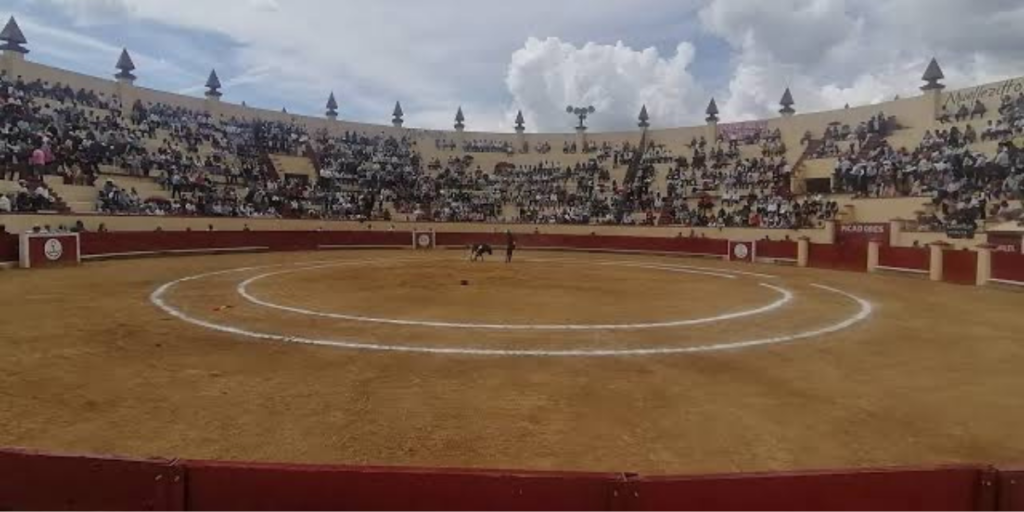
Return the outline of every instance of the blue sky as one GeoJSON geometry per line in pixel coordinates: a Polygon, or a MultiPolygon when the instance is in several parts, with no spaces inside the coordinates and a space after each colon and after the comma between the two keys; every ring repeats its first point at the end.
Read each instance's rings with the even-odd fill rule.
{"type": "Polygon", "coordinates": [[[122,46],[128,47],[138,67],[139,85],[200,96],[209,69],[216,68],[224,84],[225,100],[319,116],[329,92],[336,92],[344,119],[387,124],[395,100],[402,100],[408,126],[449,129],[457,106],[463,106],[470,130],[510,130],[516,109],[524,110],[530,130],[567,131],[572,122],[564,113],[564,103],[592,103],[601,106],[591,125],[601,129],[632,129],[640,105],[647,104],[655,126],[699,124],[710,96],[715,96],[727,121],[774,115],[784,87],[792,86],[799,110],[814,110],[887,100],[896,94],[914,95],[928,58],[938,56],[953,86],[1020,75],[1024,7],[1017,1],[895,0],[880,3],[856,0],[544,0],[497,1],[323,0],[0,0],[0,16],[16,15],[30,43],[30,60],[109,78],[122,46]]]}

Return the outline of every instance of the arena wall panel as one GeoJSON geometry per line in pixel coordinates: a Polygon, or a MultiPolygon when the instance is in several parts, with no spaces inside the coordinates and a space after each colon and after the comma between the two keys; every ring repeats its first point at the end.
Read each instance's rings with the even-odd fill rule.
{"type": "Polygon", "coordinates": [[[110,257],[126,257],[162,254],[195,253],[242,250],[251,251],[309,251],[345,247],[411,247],[411,232],[379,232],[367,231],[345,232],[297,232],[293,231],[223,232],[194,231],[190,232],[146,232],[82,233],[82,253],[85,258],[110,257]]]}
{"type": "Polygon", "coordinates": [[[137,460],[51,455],[26,451],[0,450],[0,510],[184,510],[185,498],[184,469],[164,460],[137,460]]]}
{"type": "Polygon", "coordinates": [[[1020,467],[1011,469],[1004,469],[1000,468],[998,479],[998,500],[996,510],[1013,511],[1019,511],[1024,510],[1024,468],[1020,467]]]}
{"type": "Polygon", "coordinates": [[[1024,255],[1004,252],[992,252],[992,278],[994,279],[1024,284],[1024,255]]]}
{"type": "Polygon", "coordinates": [[[810,244],[808,265],[813,268],[862,272],[867,272],[867,245],[854,245],[850,244],[844,245],[835,244],[831,245],[821,244],[810,244]]]}
{"type": "Polygon", "coordinates": [[[607,510],[615,508],[616,491],[623,480],[620,474],[541,473],[420,469],[359,468],[323,466],[297,466],[258,464],[240,464],[187,461],[188,485],[187,509],[192,510],[607,510]]]}
{"type": "Polygon", "coordinates": [[[891,269],[903,269],[915,271],[926,272],[930,270],[930,250],[925,248],[892,247],[883,245],[879,249],[879,266],[891,269]]]}
{"type": "Polygon", "coordinates": [[[18,236],[14,234],[0,234],[0,263],[4,263],[17,262],[19,259],[19,243],[18,236]]]}
{"type": "Polygon", "coordinates": [[[152,231],[158,227],[168,231],[204,231],[212,224],[218,232],[241,231],[248,225],[254,232],[269,231],[384,231],[393,226],[398,231],[424,231],[478,233],[502,233],[511,229],[516,235],[531,234],[538,230],[544,234],[588,235],[592,233],[599,235],[653,238],[672,238],[686,236],[702,237],[751,242],[767,238],[778,239],[788,236],[794,240],[806,235],[815,243],[832,243],[830,231],[826,229],[796,231],[749,228],[685,228],[677,226],[627,226],[501,224],[466,223],[388,222],[363,223],[352,221],[329,221],[286,219],[260,219],[213,217],[173,217],[31,214],[0,215],[0,224],[6,224],[8,231],[16,233],[29,230],[38,225],[72,226],[80,219],[89,231],[98,231],[101,224],[111,232],[138,231],[152,231]]]}
{"type": "Polygon", "coordinates": [[[756,258],[763,259],[794,260],[798,259],[798,243],[791,241],[769,241],[765,240],[756,242],[756,258]]]}
{"type": "Polygon", "coordinates": [[[756,474],[716,476],[639,478],[634,484],[634,492],[626,493],[629,510],[991,510],[995,505],[995,472],[981,467],[955,467],[938,469],[874,470],[841,472],[756,474]]]}
{"type": "Polygon", "coordinates": [[[61,83],[72,88],[76,92],[80,89],[90,90],[109,98],[115,95],[117,88],[117,83],[112,80],[108,80],[70,71],[39,64],[27,60],[17,63],[16,74],[24,77],[25,81],[41,80],[53,84],[61,83]]]}
{"type": "Polygon", "coordinates": [[[943,280],[948,283],[967,285],[973,285],[977,284],[977,277],[978,256],[976,252],[963,250],[947,250],[943,252],[943,280]]]}
{"type": "MultiPolygon", "coordinates": [[[[728,253],[729,241],[704,238],[670,238],[588,235],[525,234],[516,236],[517,246],[521,249],[536,249],[555,248],[580,250],[673,253],[725,257],[728,253]]],[[[466,247],[470,245],[484,243],[503,248],[507,239],[505,233],[437,233],[437,245],[441,247],[466,247]]]]}

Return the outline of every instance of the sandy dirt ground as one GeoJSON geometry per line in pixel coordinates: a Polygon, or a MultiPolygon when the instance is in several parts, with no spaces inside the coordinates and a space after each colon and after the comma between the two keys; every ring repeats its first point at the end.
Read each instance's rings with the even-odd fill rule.
{"type": "Polygon", "coordinates": [[[635,471],[647,474],[812,469],[967,462],[1024,463],[1024,293],[932,283],[909,276],[878,276],[659,257],[564,253],[521,253],[516,264],[466,262],[462,252],[357,252],[233,255],[91,263],[76,269],[0,272],[0,446],[82,453],[285,462],[592,471],[635,471]],[[414,350],[463,350],[469,353],[403,352],[306,345],[302,339],[414,350]],[[179,283],[164,291],[163,303],[195,321],[173,317],[149,299],[163,285],[186,277],[235,270],[179,283]],[[585,353],[638,349],[691,352],[589,357],[585,353]],[[857,300],[814,285],[825,285],[871,302],[871,313],[858,322],[849,320],[865,312],[857,300]],[[214,330],[209,324],[277,337],[276,341],[214,330]],[[770,344],[713,351],[708,347],[772,339],[770,344]]]}

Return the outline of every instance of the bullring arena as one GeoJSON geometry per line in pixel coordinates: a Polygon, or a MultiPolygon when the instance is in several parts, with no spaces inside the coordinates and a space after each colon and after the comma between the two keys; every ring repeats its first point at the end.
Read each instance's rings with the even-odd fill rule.
{"type": "MultiPolygon", "coordinates": [[[[169,203],[174,199],[153,181],[104,162],[94,184],[72,184],[53,174],[41,178],[59,205],[0,216],[9,233],[0,239],[2,326],[0,346],[0,451],[0,508],[109,508],[362,507],[605,508],[852,507],[1014,509],[1024,505],[1015,464],[1024,461],[1024,410],[1019,394],[1024,364],[1024,257],[1018,220],[988,218],[964,237],[959,227],[925,230],[923,217],[941,217],[937,205],[922,197],[863,198],[835,191],[840,213],[812,225],[708,227],[675,223],[668,213],[629,211],[636,221],[589,225],[410,218],[395,201],[384,218],[236,218],[99,211],[93,200],[108,176],[169,203]],[[466,247],[490,243],[497,251],[483,262],[469,262],[466,247]],[[507,233],[519,247],[511,264],[504,262],[507,233]]],[[[808,129],[820,133],[834,119],[856,125],[883,112],[898,119],[900,128],[880,138],[904,145],[939,125],[940,108],[970,96],[999,104],[999,96],[942,91],[927,74],[924,96],[875,105],[767,120],[763,126],[779,131],[793,165],[792,196],[810,198],[809,180],[829,180],[834,158],[812,158],[800,139],[808,129]]],[[[417,138],[424,160],[462,155],[428,143],[428,132],[293,116],[222,103],[216,86],[205,100],[138,88],[122,75],[116,83],[35,64],[8,48],[2,61],[6,75],[65,83],[118,98],[126,113],[138,102],[325,130],[417,138]]],[[[692,136],[718,139],[719,122],[710,108],[708,126],[621,134],[572,135],[443,133],[444,139],[498,139],[526,149],[509,155],[477,154],[474,165],[531,164],[545,158],[575,166],[586,154],[533,154],[538,143],[661,144],[682,156],[692,136]]],[[[326,168],[314,142],[292,150],[260,148],[275,173],[292,177],[326,168]]],[[[644,160],[640,155],[612,175],[625,181],[644,160]]],[[[978,151],[1000,151],[1010,139],[978,143],[978,151]]],[[[654,183],[667,187],[665,163],[656,163],[654,183]]],[[[1020,80],[976,88],[1012,92],[1020,80]]],[[[740,151],[747,158],[761,153],[755,144],[740,151]]]]}

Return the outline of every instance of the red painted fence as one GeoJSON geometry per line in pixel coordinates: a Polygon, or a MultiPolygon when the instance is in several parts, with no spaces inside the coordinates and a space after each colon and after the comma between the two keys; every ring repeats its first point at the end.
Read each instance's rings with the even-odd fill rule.
{"type": "Polygon", "coordinates": [[[798,258],[798,243],[791,241],[758,241],[756,244],[756,257],[760,259],[766,259],[789,260],[796,261],[798,258]]]}
{"type": "Polygon", "coordinates": [[[18,250],[19,244],[18,236],[14,234],[0,234],[0,263],[16,262],[19,261],[19,254],[18,250]]]}
{"type": "Polygon", "coordinates": [[[312,251],[329,247],[412,247],[412,236],[410,232],[382,232],[366,231],[348,232],[326,231],[322,232],[266,231],[240,232],[215,232],[194,231],[190,232],[128,232],[82,233],[82,252],[85,257],[193,252],[208,252],[248,248],[275,251],[312,251]]]}
{"type": "Polygon", "coordinates": [[[1024,255],[1004,252],[992,252],[992,278],[1007,281],[1016,282],[1024,284],[1024,255]]]}
{"type": "MultiPolygon", "coordinates": [[[[522,249],[533,249],[553,248],[577,250],[639,252],[657,252],[724,257],[728,254],[729,240],[693,238],[632,237],[628,236],[522,234],[516,236],[517,246],[522,249]]],[[[502,233],[438,233],[436,244],[441,247],[462,247],[480,243],[484,243],[503,248],[506,243],[506,235],[502,233]]]]}
{"type": "Polygon", "coordinates": [[[1024,504],[1024,473],[1014,470],[1000,471],[988,466],[972,466],[796,473],[746,474],[673,477],[648,477],[624,473],[554,473],[261,464],[191,461],[135,460],[49,455],[29,452],[0,450],[0,510],[24,509],[197,510],[392,510],[397,509],[416,510],[725,510],[748,509],[773,510],[1019,510],[1024,504]]]}
{"type": "Polygon", "coordinates": [[[185,505],[185,468],[162,460],[149,461],[50,455],[24,451],[0,451],[0,510],[183,510],[185,505]]]}
{"type": "Polygon", "coordinates": [[[756,474],[751,475],[643,478],[638,482],[637,491],[630,499],[630,510],[993,510],[996,498],[996,471],[975,467],[954,468],[871,470],[843,472],[756,474]]]}
{"type": "Polygon", "coordinates": [[[930,249],[923,248],[894,247],[885,245],[879,247],[879,266],[886,267],[892,269],[902,269],[926,272],[930,271],[930,249]]]}
{"type": "Polygon", "coordinates": [[[999,473],[997,486],[998,492],[998,502],[996,508],[998,510],[1012,510],[1017,511],[1024,510],[1024,468],[1019,468],[1000,470],[999,473]]]}
{"type": "Polygon", "coordinates": [[[533,510],[607,510],[615,508],[616,490],[625,478],[620,474],[541,473],[482,471],[456,471],[429,469],[360,468],[345,467],[230,464],[188,461],[184,463],[188,472],[187,510],[533,510]]]}
{"type": "Polygon", "coordinates": [[[813,268],[817,268],[861,272],[867,272],[867,245],[848,244],[842,245],[810,244],[808,257],[809,257],[808,265],[813,268]]]}
{"type": "Polygon", "coordinates": [[[976,252],[960,250],[945,250],[943,253],[943,281],[955,284],[972,285],[977,284],[977,272],[978,256],[976,252]]]}

